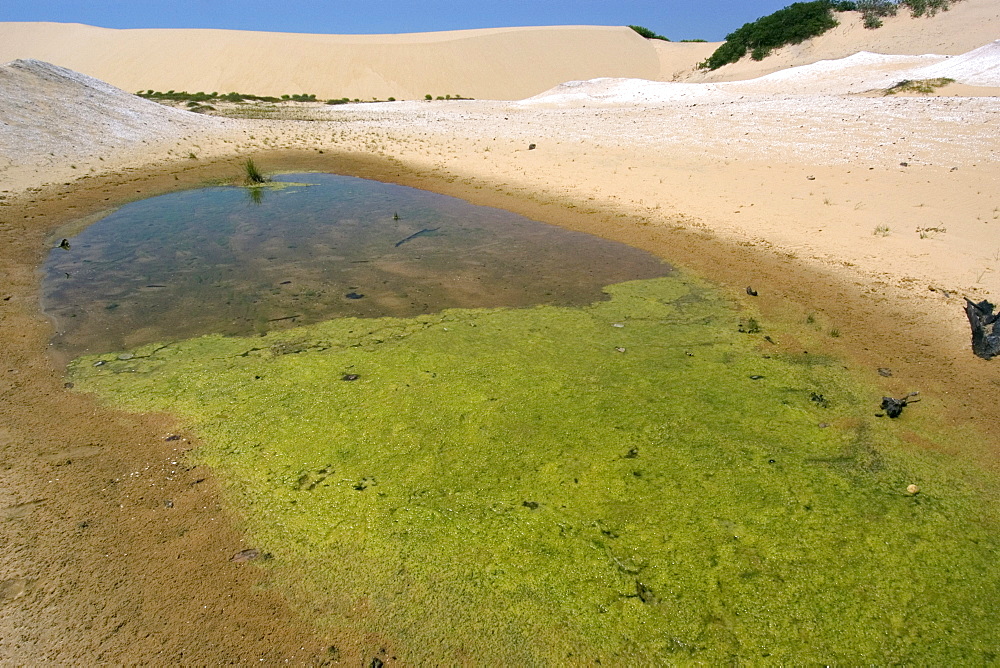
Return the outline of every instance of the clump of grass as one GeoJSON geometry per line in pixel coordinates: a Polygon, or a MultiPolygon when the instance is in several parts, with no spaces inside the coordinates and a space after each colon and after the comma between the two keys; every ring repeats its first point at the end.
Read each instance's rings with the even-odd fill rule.
{"type": "Polygon", "coordinates": [[[928,228],[917,227],[916,231],[921,239],[930,238],[937,234],[946,232],[946,227],[926,227],[928,228]]]}
{"type": "Polygon", "coordinates": [[[886,237],[890,235],[891,229],[886,225],[879,225],[874,228],[872,235],[877,236],[886,237]]]}
{"type": "Polygon", "coordinates": [[[932,94],[936,89],[955,82],[955,80],[950,78],[943,77],[939,78],[920,80],[904,80],[897,83],[886,90],[884,95],[893,95],[899,93],[909,93],[932,94]]]}
{"type": "Polygon", "coordinates": [[[634,25],[627,26],[646,39],[655,39],[670,42],[669,38],[658,34],[651,30],[642,26],[634,25]]]}
{"type": "Polygon", "coordinates": [[[247,158],[243,165],[245,179],[248,185],[263,184],[269,180],[259,169],[255,164],[252,158],[247,158]]]}

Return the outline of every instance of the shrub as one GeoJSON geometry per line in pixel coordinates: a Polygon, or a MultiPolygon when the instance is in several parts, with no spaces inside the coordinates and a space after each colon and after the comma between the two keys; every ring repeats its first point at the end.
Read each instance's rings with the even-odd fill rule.
{"type": "Polygon", "coordinates": [[[646,39],[655,39],[665,41],[670,41],[669,39],[656,33],[649,29],[642,26],[634,25],[629,25],[627,26],[646,39]]]}
{"type": "Polygon", "coordinates": [[[882,18],[888,16],[895,16],[898,10],[898,6],[896,2],[892,0],[859,0],[857,3],[857,10],[862,13],[864,27],[868,29],[874,29],[882,26],[882,18]]]}
{"type": "Polygon", "coordinates": [[[947,11],[951,3],[958,0],[902,0],[900,4],[906,5],[910,9],[912,16],[916,17],[925,16],[933,16],[939,11],[947,11]]]}
{"type": "Polygon", "coordinates": [[[797,44],[828,31],[838,24],[832,13],[834,5],[830,0],[816,0],[812,2],[795,3],[772,14],[746,24],[726,37],[726,42],[721,46],[704,62],[699,66],[714,70],[724,65],[738,61],[749,51],[755,60],[764,59],[773,49],[790,44],[797,44]]]}

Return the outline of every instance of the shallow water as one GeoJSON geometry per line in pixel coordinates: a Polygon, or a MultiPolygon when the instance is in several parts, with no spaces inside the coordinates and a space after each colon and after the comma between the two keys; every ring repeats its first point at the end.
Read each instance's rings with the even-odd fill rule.
{"type": "Polygon", "coordinates": [[[741,314],[709,286],[689,277],[675,276],[610,286],[611,299],[586,306],[456,310],[411,318],[339,319],[259,337],[203,337],[75,360],[70,369],[76,387],[135,411],[170,411],[205,442],[194,458],[215,468],[246,525],[252,545],[272,557],[260,564],[303,613],[332,629],[349,628],[384,638],[405,663],[510,665],[615,664],[844,664],[979,665],[996,661],[1000,637],[997,479],[964,462],[907,444],[965,437],[938,431],[932,416],[911,411],[898,420],[873,417],[877,393],[857,383],[837,360],[804,353],[777,353],[764,335],[780,339],[781,331],[741,332],[741,314]]]}
{"type": "Polygon", "coordinates": [[[123,349],[153,342],[213,333],[247,335],[345,316],[413,316],[455,307],[477,307],[586,304],[601,298],[601,288],[611,283],[666,275],[670,268],[655,257],[628,246],[530,220],[516,214],[402,186],[331,174],[289,174],[274,179],[287,187],[268,189],[217,187],[179,192],[131,203],[68,238],[69,249],[54,248],[44,266],[43,308],[56,324],[55,348],[68,356],[123,349]]]}

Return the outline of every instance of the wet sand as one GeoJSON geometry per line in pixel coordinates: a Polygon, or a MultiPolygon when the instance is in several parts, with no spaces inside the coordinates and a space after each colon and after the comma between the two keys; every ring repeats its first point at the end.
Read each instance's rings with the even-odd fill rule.
{"type": "MultiPolygon", "coordinates": [[[[65,222],[133,199],[235,175],[234,158],[149,172],[111,173],[67,186],[53,186],[5,201],[0,229],[0,325],[2,329],[0,443],[4,458],[0,531],[8,552],[0,579],[0,652],[11,663],[72,662],[216,664],[249,661],[302,663],[392,661],[393,647],[378,638],[348,637],[333,629],[314,629],[297,617],[252,564],[236,564],[229,559],[243,548],[239,520],[221,508],[217,484],[208,470],[185,468],[181,452],[195,444],[173,435],[169,416],[135,416],[111,410],[65,388],[62,370],[46,352],[51,328],[37,310],[38,268],[48,250],[45,236],[65,222]]],[[[609,208],[542,193],[528,197],[496,183],[406,168],[397,161],[311,150],[262,153],[255,157],[270,169],[331,171],[423,188],[629,243],[727,286],[736,300],[745,300],[776,321],[801,324],[809,313],[838,327],[840,337],[823,337],[823,352],[843,357],[862,376],[879,383],[887,396],[920,390],[926,406],[940,408],[957,429],[972,425],[985,436],[980,451],[963,453],[996,469],[1000,428],[994,418],[998,370],[933,328],[933,315],[829,273],[768,246],[733,243],[685,223],[652,225],[609,208]],[[876,374],[879,367],[892,369],[889,379],[876,374]],[[745,294],[747,284],[759,292],[755,299],[745,294]]],[[[777,341],[779,347],[794,350],[800,341],[777,341]]]]}

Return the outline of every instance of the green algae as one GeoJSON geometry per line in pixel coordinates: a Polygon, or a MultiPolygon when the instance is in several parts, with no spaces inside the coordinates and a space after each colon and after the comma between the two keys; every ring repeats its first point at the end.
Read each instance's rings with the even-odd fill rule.
{"type": "Polygon", "coordinates": [[[982,663],[995,660],[1000,631],[996,481],[967,462],[903,446],[896,431],[917,424],[873,417],[878,395],[856,383],[837,361],[819,356],[768,353],[760,336],[740,333],[740,314],[711,288],[689,277],[676,276],[610,286],[611,300],[582,307],[453,310],[409,319],[340,319],[252,338],[211,336],[136,349],[129,360],[113,355],[82,357],[70,365],[75,387],[136,411],[171,411],[204,440],[194,457],[216,469],[256,546],[274,556],[263,566],[305,613],[334,628],[354,628],[390,638],[406,663],[553,663],[982,663]]]}

